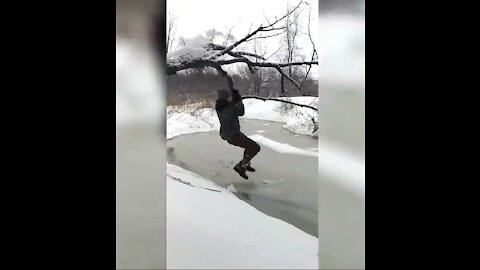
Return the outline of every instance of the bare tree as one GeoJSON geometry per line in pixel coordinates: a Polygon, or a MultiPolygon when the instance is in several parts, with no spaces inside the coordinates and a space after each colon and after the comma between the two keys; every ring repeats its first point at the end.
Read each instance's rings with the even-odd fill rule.
{"type": "MultiPolygon", "coordinates": [[[[221,45],[211,42],[207,45],[208,49],[203,57],[191,58],[184,58],[180,61],[167,61],[167,75],[173,75],[180,71],[193,68],[203,68],[210,67],[216,69],[227,81],[228,88],[232,91],[234,89],[232,77],[222,68],[227,65],[242,63],[247,65],[249,71],[253,74],[263,68],[275,68],[281,76],[280,81],[281,93],[285,93],[285,79],[289,81],[302,93],[302,85],[289,74],[285,73],[283,68],[288,68],[289,70],[294,66],[306,66],[317,65],[318,61],[314,60],[310,61],[299,61],[295,62],[292,57],[282,63],[268,62],[265,57],[254,52],[253,53],[242,51],[234,50],[240,45],[256,39],[267,38],[280,35],[288,31],[287,27],[289,27],[288,18],[298,16],[294,14],[306,3],[302,0],[295,7],[288,10],[286,14],[271,23],[267,20],[268,22],[261,25],[252,32],[230,45],[221,45]],[[229,59],[224,58],[228,55],[229,59]]],[[[269,99],[256,96],[245,96],[244,99],[248,98],[269,99]]],[[[303,106],[303,105],[290,102],[292,104],[303,106]]],[[[280,102],[285,102],[280,99],[276,100],[280,102]]]]}
{"type": "MultiPolygon", "coordinates": [[[[253,84],[253,91],[256,95],[260,95],[261,93],[261,88],[265,78],[265,74],[264,70],[260,69],[258,69],[253,73],[250,74],[253,76],[251,76],[253,84]]],[[[253,53],[260,56],[264,57],[265,55],[266,49],[263,45],[264,45],[262,40],[260,39],[256,39],[254,40],[253,41],[253,53]]],[[[258,63],[261,59],[257,58],[255,58],[254,62],[258,63]]]]}
{"type": "Polygon", "coordinates": [[[225,37],[225,41],[223,45],[226,46],[230,42],[235,42],[236,40],[236,39],[231,33],[234,27],[233,25],[232,27],[231,27],[227,29],[229,31],[223,36],[225,37]]]}
{"type": "MultiPolygon", "coordinates": [[[[289,6],[287,6],[287,14],[289,14],[285,19],[284,24],[285,30],[283,42],[286,44],[285,49],[286,50],[285,55],[284,62],[292,62],[297,54],[298,47],[297,42],[297,38],[300,31],[300,25],[299,20],[300,12],[298,11],[290,13],[292,8],[289,6]]],[[[289,65],[288,70],[289,76],[292,76],[292,71],[293,67],[289,65]]]]}
{"type": "MultiPolygon", "coordinates": [[[[308,30],[307,34],[312,45],[313,50],[312,52],[311,61],[313,61],[316,59],[318,59],[318,54],[316,50],[315,44],[312,38],[311,31],[311,14],[312,10],[311,7],[309,11],[308,22],[308,30]]],[[[308,78],[312,66],[310,65],[308,68],[304,78],[301,84],[302,85],[305,83],[308,78]]]]}
{"type": "Polygon", "coordinates": [[[170,13],[168,13],[167,24],[167,36],[166,43],[167,41],[166,47],[166,51],[167,53],[171,51],[173,44],[175,40],[176,30],[176,25],[175,23],[177,19],[177,17],[170,13]]]}
{"type": "MultiPolygon", "coordinates": [[[[302,51],[298,44],[299,38],[303,35],[308,35],[312,45],[313,50],[311,60],[309,61],[315,61],[317,58],[317,54],[310,30],[311,20],[311,7],[308,16],[308,32],[304,34],[302,22],[300,19],[304,17],[303,15],[304,11],[303,9],[298,9],[293,12],[291,6],[287,4],[287,14],[289,14],[285,19],[283,23],[285,30],[282,36],[281,43],[282,45],[280,53],[277,57],[278,61],[288,62],[301,61],[305,61],[305,55],[302,54],[302,51]]],[[[311,69],[311,65],[308,66],[303,66],[304,70],[299,66],[290,66],[284,69],[288,74],[288,75],[296,80],[299,80],[304,77],[300,85],[302,87],[307,79],[311,69]]],[[[287,88],[280,94],[283,96],[287,94],[286,92],[292,90],[292,85],[287,83],[287,88]]]]}

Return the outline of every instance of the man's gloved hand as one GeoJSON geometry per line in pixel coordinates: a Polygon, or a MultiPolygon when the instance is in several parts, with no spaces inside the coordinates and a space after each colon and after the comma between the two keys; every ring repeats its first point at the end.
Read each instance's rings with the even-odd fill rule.
{"type": "Polygon", "coordinates": [[[240,94],[238,90],[234,89],[232,92],[232,100],[235,101],[241,101],[241,99],[242,99],[240,94]]]}

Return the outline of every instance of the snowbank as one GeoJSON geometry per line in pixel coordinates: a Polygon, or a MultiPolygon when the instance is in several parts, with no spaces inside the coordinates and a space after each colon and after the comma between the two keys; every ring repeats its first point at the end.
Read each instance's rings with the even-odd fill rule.
{"type": "MultiPolygon", "coordinates": [[[[313,134],[314,126],[313,118],[318,124],[318,112],[311,109],[290,105],[276,101],[265,101],[254,99],[244,99],[245,111],[245,118],[264,120],[280,122],[285,123],[284,128],[298,134],[309,135],[317,135],[316,130],[313,134]],[[281,108],[287,105],[290,109],[286,111],[281,108]]],[[[287,98],[282,98],[296,103],[316,107],[318,103],[318,97],[291,97],[287,98]]]]}
{"type": "Polygon", "coordinates": [[[258,134],[255,134],[247,137],[262,145],[270,148],[275,150],[277,152],[287,154],[292,154],[309,156],[318,157],[318,152],[314,151],[309,151],[296,147],[290,145],[285,143],[280,143],[276,141],[270,139],[258,134]]]}
{"type": "Polygon", "coordinates": [[[204,269],[243,269],[318,269],[317,249],[318,245],[318,239],[285,222],[263,214],[225,189],[218,186],[212,182],[174,165],[167,164],[167,207],[168,211],[167,226],[167,237],[168,241],[167,252],[167,269],[187,269],[191,268],[204,269]]]}
{"type": "Polygon", "coordinates": [[[200,132],[206,132],[214,130],[219,130],[220,125],[215,111],[214,109],[205,108],[195,111],[184,108],[185,110],[180,112],[176,111],[171,106],[167,110],[167,139],[170,139],[176,136],[193,133],[200,132]]]}
{"type": "MultiPolygon", "coordinates": [[[[316,136],[317,133],[312,133],[314,129],[313,118],[318,122],[318,112],[307,108],[295,106],[291,108],[286,112],[282,109],[283,103],[275,101],[265,101],[253,99],[247,99],[243,101],[245,106],[245,114],[243,118],[255,119],[280,122],[285,123],[283,127],[295,133],[307,135],[312,135],[316,136]]],[[[210,131],[219,129],[219,122],[216,113],[214,109],[205,108],[198,110],[191,108],[185,107],[180,111],[176,110],[172,107],[167,108],[167,139],[180,135],[185,134],[210,131]]],[[[318,97],[292,97],[288,100],[301,104],[309,105],[315,107],[318,101],[318,97]]]]}

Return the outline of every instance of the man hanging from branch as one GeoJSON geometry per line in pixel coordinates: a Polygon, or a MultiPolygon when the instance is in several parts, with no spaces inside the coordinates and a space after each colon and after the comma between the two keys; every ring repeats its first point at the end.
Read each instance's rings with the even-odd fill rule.
{"type": "Polygon", "coordinates": [[[257,155],[260,150],[260,146],[240,131],[240,126],[238,117],[244,115],[244,107],[241,96],[238,90],[234,89],[230,91],[226,89],[221,89],[217,91],[218,97],[215,107],[220,124],[220,134],[221,138],[231,144],[245,149],[244,152],[243,158],[239,163],[235,165],[234,169],[239,175],[245,179],[248,179],[246,171],[254,172],[256,170],[252,167],[250,162],[255,155],[257,155]]]}

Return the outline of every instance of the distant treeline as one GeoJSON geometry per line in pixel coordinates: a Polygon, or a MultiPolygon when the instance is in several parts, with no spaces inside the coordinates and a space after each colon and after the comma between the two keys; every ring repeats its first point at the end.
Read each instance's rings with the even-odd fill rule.
{"type": "MultiPolygon", "coordinates": [[[[227,88],[226,79],[220,75],[213,69],[190,69],[167,77],[167,86],[168,100],[171,105],[179,103],[193,103],[204,100],[216,100],[216,90],[220,88],[227,88]]],[[[239,90],[242,95],[273,96],[282,96],[281,90],[281,75],[274,69],[259,69],[255,74],[251,74],[248,69],[233,73],[229,72],[234,82],[234,87],[239,90]]],[[[305,72],[299,69],[290,76],[300,83],[304,82],[302,87],[303,91],[301,92],[289,81],[285,79],[285,92],[283,96],[318,96],[318,81],[309,77],[304,81],[305,72]]]]}

